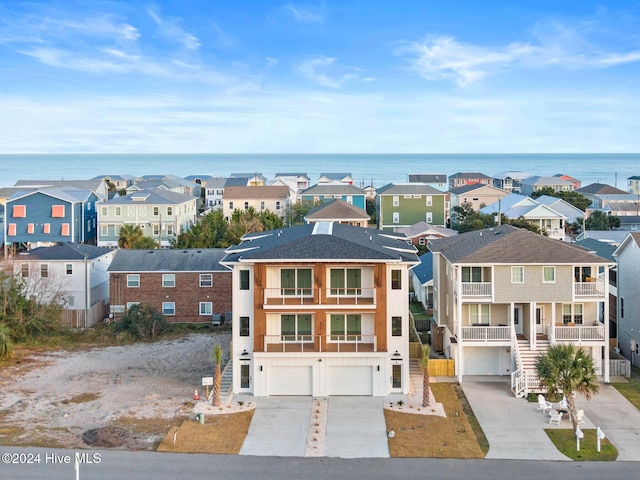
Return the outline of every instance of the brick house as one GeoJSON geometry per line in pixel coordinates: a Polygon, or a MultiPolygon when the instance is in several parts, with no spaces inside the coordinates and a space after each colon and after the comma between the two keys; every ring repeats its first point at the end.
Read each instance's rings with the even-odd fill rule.
{"type": "Polygon", "coordinates": [[[224,249],[190,249],[180,250],[170,249],[138,250],[118,249],[109,269],[111,306],[110,311],[114,319],[118,319],[134,304],[146,304],[164,314],[170,322],[185,323],[211,322],[214,314],[224,314],[231,311],[231,272],[219,263],[225,255],[224,249]]]}

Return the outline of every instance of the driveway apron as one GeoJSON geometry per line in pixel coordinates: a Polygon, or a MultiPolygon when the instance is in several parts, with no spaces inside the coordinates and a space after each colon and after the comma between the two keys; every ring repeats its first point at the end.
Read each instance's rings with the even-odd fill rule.
{"type": "Polygon", "coordinates": [[[389,458],[389,453],[385,420],[383,410],[383,397],[347,397],[333,396],[329,399],[325,454],[329,457],[354,458],[389,458]]]}

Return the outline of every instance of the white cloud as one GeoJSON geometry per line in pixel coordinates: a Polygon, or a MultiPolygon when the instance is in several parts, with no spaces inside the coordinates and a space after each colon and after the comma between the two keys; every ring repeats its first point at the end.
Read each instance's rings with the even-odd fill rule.
{"type": "Polygon", "coordinates": [[[323,10],[317,7],[305,6],[297,6],[290,2],[281,8],[296,21],[301,23],[312,24],[320,24],[324,23],[325,17],[323,10]]]}
{"type": "Polygon", "coordinates": [[[271,68],[278,64],[279,62],[279,60],[275,58],[271,57],[267,57],[265,58],[266,62],[266,68],[271,68]]]}
{"type": "MultiPolygon", "coordinates": [[[[341,74],[337,73],[332,76],[326,71],[335,65],[336,60],[334,57],[320,56],[316,56],[297,65],[297,71],[303,75],[307,79],[317,84],[332,88],[339,88],[347,81],[357,77],[357,75],[350,73],[345,73],[341,74]]],[[[345,70],[341,68],[333,68],[333,70],[345,70]]]]}
{"type": "Polygon", "coordinates": [[[176,41],[188,50],[197,50],[201,45],[199,39],[195,36],[185,31],[179,24],[179,19],[168,17],[161,17],[159,13],[150,8],[147,11],[152,20],[154,21],[158,28],[160,35],[168,39],[176,41]]]}

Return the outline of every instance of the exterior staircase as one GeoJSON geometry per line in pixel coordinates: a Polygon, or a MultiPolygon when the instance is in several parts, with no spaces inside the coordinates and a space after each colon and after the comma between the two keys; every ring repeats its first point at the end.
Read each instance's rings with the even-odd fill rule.
{"type": "Polygon", "coordinates": [[[532,392],[536,392],[540,393],[544,390],[541,386],[537,376],[536,366],[536,362],[539,355],[544,354],[548,351],[551,342],[546,338],[537,338],[536,343],[536,351],[530,348],[529,340],[525,338],[517,338],[517,347],[521,365],[517,372],[514,372],[520,380],[516,382],[512,381],[512,389],[516,397],[523,397],[532,392]]]}
{"type": "Polygon", "coordinates": [[[409,366],[410,380],[410,391],[414,396],[414,398],[422,398],[423,386],[423,376],[422,369],[420,365],[420,360],[415,358],[411,358],[409,366]]]}
{"type": "MultiPolygon", "coordinates": [[[[232,387],[232,360],[229,359],[225,365],[222,371],[221,380],[221,394],[220,396],[221,404],[226,404],[230,402],[233,398],[232,387]]],[[[212,402],[213,391],[212,387],[207,401],[212,402]]]]}

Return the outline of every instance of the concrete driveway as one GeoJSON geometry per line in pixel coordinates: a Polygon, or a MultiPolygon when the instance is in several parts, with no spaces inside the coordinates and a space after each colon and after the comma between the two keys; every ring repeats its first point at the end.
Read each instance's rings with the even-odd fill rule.
{"type": "MultiPolygon", "coordinates": [[[[510,390],[509,379],[501,377],[482,377],[470,380],[468,376],[462,384],[466,396],[490,444],[490,449],[486,458],[507,459],[569,460],[558,452],[543,430],[547,428],[571,428],[571,422],[564,419],[560,426],[548,424],[549,416],[536,410],[537,404],[515,398],[510,390]]],[[[600,384],[600,392],[589,401],[579,395],[576,399],[577,405],[585,411],[585,425],[580,428],[593,429],[600,426],[609,439],[618,449],[620,461],[640,461],[640,451],[637,447],[640,441],[640,412],[610,385],[600,384]]]]}

